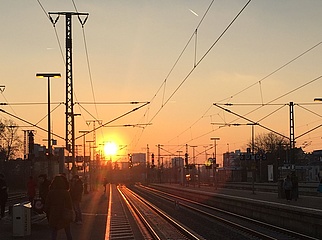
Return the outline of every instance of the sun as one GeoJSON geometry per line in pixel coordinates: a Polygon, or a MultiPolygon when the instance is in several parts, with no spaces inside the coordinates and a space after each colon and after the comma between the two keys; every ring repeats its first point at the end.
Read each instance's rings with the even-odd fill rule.
{"type": "Polygon", "coordinates": [[[118,149],[117,145],[113,142],[108,142],[106,143],[105,143],[104,147],[104,151],[105,155],[112,156],[110,155],[115,155],[118,149]]]}

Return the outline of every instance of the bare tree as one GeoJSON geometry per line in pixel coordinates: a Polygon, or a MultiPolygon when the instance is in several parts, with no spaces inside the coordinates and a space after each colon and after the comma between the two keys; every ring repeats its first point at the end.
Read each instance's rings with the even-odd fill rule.
{"type": "Polygon", "coordinates": [[[18,127],[16,123],[12,120],[0,120],[0,139],[1,143],[0,148],[0,152],[4,154],[5,158],[4,161],[7,161],[16,157],[22,149],[23,143],[18,134],[18,127]]]}
{"type": "MultiPolygon", "coordinates": [[[[256,152],[269,153],[275,154],[279,151],[282,150],[286,150],[288,145],[289,145],[289,140],[278,135],[272,132],[269,132],[269,133],[257,135],[254,140],[254,151],[256,152]]],[[[252,141],[250,141],[247,145],[248,147],[252,149],[252,141]]]]}

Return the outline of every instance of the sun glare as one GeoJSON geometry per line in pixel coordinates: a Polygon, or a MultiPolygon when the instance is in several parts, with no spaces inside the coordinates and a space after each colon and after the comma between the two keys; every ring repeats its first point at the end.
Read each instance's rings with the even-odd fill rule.
{"type": "Polygon", "coordinates": [[[105,142],[104,148],[104,152],[105,154],[110,156],[111,155],[115,155],[117,151],[117,145],[115,143],[111,142],[107,142],[106,144],[105,142]]]}

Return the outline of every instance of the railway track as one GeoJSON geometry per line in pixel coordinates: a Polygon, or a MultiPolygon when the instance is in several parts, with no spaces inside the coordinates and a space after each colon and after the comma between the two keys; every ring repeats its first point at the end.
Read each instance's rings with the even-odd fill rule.
{"type": "Polygon", "coordinates": [[[132,212],[132,215],[135,216],[136,221],[140,227],[141,231],[144,235],[145,239],[202,239],[202,237],[196,234],[186,227],[174,219],[164,212],[129,189],[125,187],[118,187],[119,192],[123,197],[129,208],[132,212]]]}
{"type": "MultiPolygon", "coordinates": [[[[189,199],[183,198],[179,194],[168,193],[152,188],[141,186],[136,186],[133,190],[139,194],[157,202],[165,201],[169,203],[179,203],[181,211],[186,212],[186,215],[190,215],[190,218],[199,218],[199,221],[205,221],[208,219],[208,224],[217,224],[226,226],[227,229],[234,232],[242,237],[246,239],[293,239],[291,240],[300,239],[306,239],[310,240],[317,239],[312,237],[283,228],[269,224],[226,211],[216,208],[212,206],[193,201],[189,199]]],[[[212,235],[203,236],[208,239],[212,235]]],[[[199,231],[198,234],[203,235],[199,231]]]]}

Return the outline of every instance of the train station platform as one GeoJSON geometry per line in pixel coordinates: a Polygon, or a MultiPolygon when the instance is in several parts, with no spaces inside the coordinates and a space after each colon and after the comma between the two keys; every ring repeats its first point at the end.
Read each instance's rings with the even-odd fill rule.
{"type": "MultiPolygon", "coordinates": [[[[78,226],[75,222],[71,224],[71,229],[74,240],[106,240],[106,230],[109,192],[104,194],[103,189],[98,190],[100,191],[94,191],[87,194],[83,195],[82,206],[81,204],[83,215],[83,224],[78,226]]],[[[182,190],[186,189],[205,192],[212,192],[217,194],[228,195],[248,199],[254,199],[260,201],[270,203],[276,203],[284,205],[290,208],[299,208],[310,211],[315,210],[319,211],[322,210],[322,196],[308,196],[300,195],[297,201],[286,202],[286,199],[280,198],[276,192],[258,191],[246,190],[242,190],[226,188],[216,188],[212,186],[184,186],[177,184],[155,184],[172,188],[178,188],[182,190]]],[[[12,217],[8,216],[0,220],[0,239],[3,240],[19,239],[36,240],[50,239],[50,231],[44,214],[32,214],[31,223],[31,234],[21,237],[14,236],[13,231],[13,222],[12,217]]],[[[60,230],[57,239],[60,240],[66,239],[64,230],[60,230]]]]}
{"type": "MultiPolygon", "coordinates": [[[[83,222],[81,226],[75,223],[71,223],[71,231],[74,240],[105,240],[105,235],[107,218],[108,202],[108,192],[104,194],[103,188],[98,191],[94,191],[83,195],[83,198],[81,206],[83,215],[83,222]]],[[[21,239],[32,240],[43,240],[51,238],[51,232],[49,228],[45,214],[38,214],[32,211],[31,218],[31,227],[30,232],[32,233],[28,235],[28,231],[21,232],[13,231],[13,218],[8,214],[2,219],[0,221],[0,239],[3,240],[21,239]]],[[[58,235],[57,240],[62,240],[67,238],[63,229],[58,231],[58,235]]]]}
{"type": "Polygon", "coordinates": [[[294,199],[289,202],[286,199],[279,196],[278,192],[262,191],[254,191],[251,189],[244,190],[227,188],[216,188],[212,186],[199,186],[201,187],[191,185],[189,186],[184,186],[172,184],[162,184],[163,186],[180,188],[181,189],[192,189],[200,191],[204,191],[227,195],[237,196],[243,198],[253,199],[265,202],[284,204],[290,207],[299,207],[313,209],[322,210],[322,195],[318,195],[318,194],[314,196],[310,195],[300,195],[296,201],[294,199]]]}

